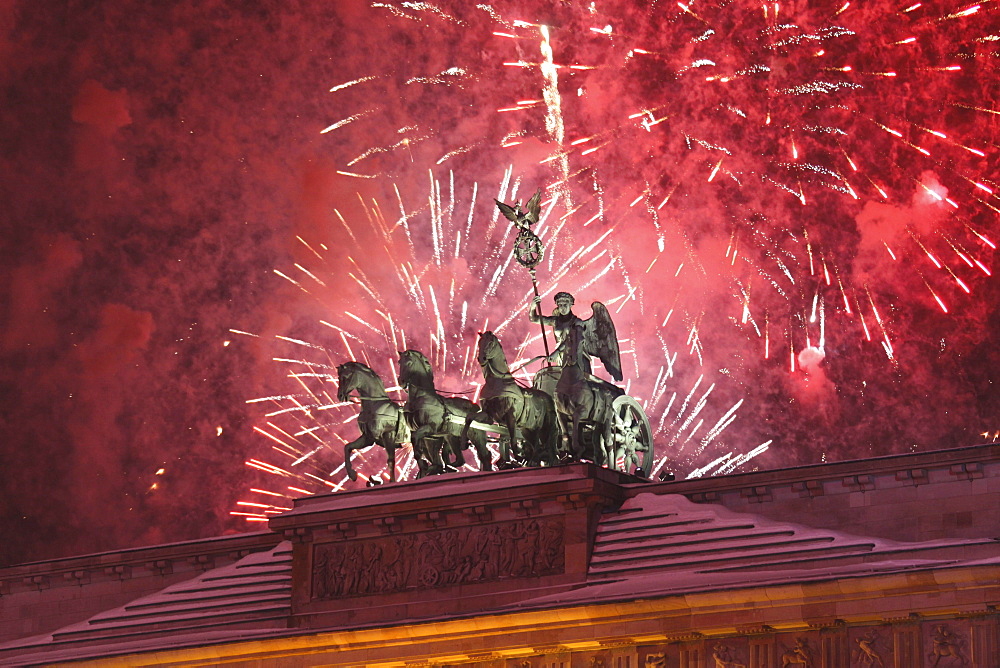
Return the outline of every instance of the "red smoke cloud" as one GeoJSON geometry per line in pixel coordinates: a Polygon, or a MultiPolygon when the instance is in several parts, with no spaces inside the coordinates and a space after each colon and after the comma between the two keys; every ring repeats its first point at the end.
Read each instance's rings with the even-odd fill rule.
{"type": "MultiPolygon", "coordinates": [[[[719,449],[743,452],[770,438],[775,444],[750,465],[775,466],[969,444],[997,418],[997,285],[992,273],[997,213],[997,91],[995,7],[940,21],[963,6],[932,2],[909,14],[883,1],[837,13],[843,4],[782,3],[779,17],[733,3],[708,4],[696,12],[643,3],[509,3],[489,9],[455,2],[435,10],[341,2],[308,8],[184,2],[160,6],[120,0],[66,14],[22,1],[0,10],[0,80],[9,103],[0,108],[3,221],[0,357],[0,468],[5,471],[0,520],[15,538],[2,541],[4,563],[244,528],[227,514],[244,490],[261,479],[242,462],[270,454],[270,443],[252,430],[264,409],[249,398],[292,392],[275,334],[322,344],[336,363],[348,357],[336,333],[319,320],[363,331],[344,311],[377,320],[376,308],[393,312],[416,345],[425,346],[433,324],[407,315],[412,305],[380,254],[382,241],[367,213],[377,203],[389,227],[398,223],[400,198],[413,216],[412,258],[422,267],[433,253],[427,231],[431,175],[448,201],[454,172],[457,216],[468,215],[473,181],[479,184],[473,231],[483,240],[508,166],[524,194],[540,186],[559,201],[548,228],[576,205],[538,274],[544,290],[574,289],[581,314],[590,301],[630,297],[613,305],[636,395],[650,400],[658,368],[672,368],[653,426],[665,415],[663,441],[679,472],[717,458],[719,449]],[[737,420],[704,452],[675,413],[696,385],[690,407],[711,386],[703,430],[742,399],[737,420]],[[558,71],[564,146],[547,130],[540,28],[545,22],[558,71]],[[617,258],[613,271],[593,283],[587,270],[554,281],[560,262],[610,231],[594,252],[617,258]],[[295,262],[328,281],[307,294],[271,271],[293,274],[295,262]],[[359,259],[383,292],[379,304],[345,277],[359,259]],[[810,344],[823,351],[821,364],[801,358],[810,344]],[[296,237],[326,251],[319,261],[296,237]],[[230,328],[256,333],[261,338],[235,337],[230,328]]],[[[427,271],[427,284],[467,286],[471,317],[456,337],[467,344],[484,318],[495,324],[525,309],[530,283],[513,269],[495,298],[481,303],[475,293],[493,251],[468,242],[468,253],[427,271]]],[[[522,319],[511,325],[504,344],[514,346],[533,331],[522,319]]],[[[322,468],[333,470],[337,448],[321,454],[322,468]]]]}

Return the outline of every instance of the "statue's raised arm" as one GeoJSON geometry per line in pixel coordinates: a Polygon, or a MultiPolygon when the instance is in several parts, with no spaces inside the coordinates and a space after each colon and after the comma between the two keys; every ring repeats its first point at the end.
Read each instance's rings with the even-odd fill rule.
{"type": "Polygon", "coordinates": [[[582,348],[584,353],[590,356],[599,358],[610,375],[618,382],[623,381],[619,345],[615,327],[608,310],[601,302],[592,302],[593,315],[583,323],[583,335],[582,348]]]}

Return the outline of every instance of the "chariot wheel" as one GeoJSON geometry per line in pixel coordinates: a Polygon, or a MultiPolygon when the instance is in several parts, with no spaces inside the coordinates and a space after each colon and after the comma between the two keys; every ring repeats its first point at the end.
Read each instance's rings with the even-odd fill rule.
{"type": "Polygon", "coordinates": [[[429,566],[423,571],[419,573],[418,578],[420,582],[423,586],[430,587],[437,585],[440,580],[440,572],[432,566],[429,566]]]}
{"type": "Polygon", "coordinates": [[[643,477],[650,477],[655,458],[651,429],[647,418],[640,404],[631,396],[623,395],[614,399],[612,406],[613,419],[612,431],[614,459],[610,467],[626,473],[633,474],[639,469],[643,477]]]}

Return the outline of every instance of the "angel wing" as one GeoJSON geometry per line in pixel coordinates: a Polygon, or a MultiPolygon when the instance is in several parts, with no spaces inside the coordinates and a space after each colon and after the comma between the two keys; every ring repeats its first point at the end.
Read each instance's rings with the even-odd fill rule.
{"type": "Polygon", "coordinates": [[[541,209],[541,198],[542,192],[539,188],[534,195],[529,200],[526,205],[525,217],[529,225],[537,223],[540,217],[541,209]]]}
{"type": "Polygon", "coordinates": [[[516,223],[518,220],[518,210],[514,207],[495,199],[495,201],[499,209],[506,218],[511,221],[516,223]]]}
{"type": "Polygon", "coordinates": [[[584,322],[584,334],[582,344],[583,352],[591,356],[598,357],[612,377],[619,382],[623,380],[619,347],[616,331],[609,312],[602,302],[592,302],[593,316],[584,322]]]}

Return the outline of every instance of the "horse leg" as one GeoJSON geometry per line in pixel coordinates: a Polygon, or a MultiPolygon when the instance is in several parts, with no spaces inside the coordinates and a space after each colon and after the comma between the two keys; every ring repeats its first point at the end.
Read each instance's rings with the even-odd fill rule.
{"type": "Polygon", "coordinates": [[[411,432],[411,443],[413,450],[413,454],[419,468],[418,478],[433,474],[431,462],[432,462],[426,437],[426,427],[420,427],[411,432]]]}
{"type": "Polygon", "coordinates": [[[439,439],[430,437],[431,427],[426,425],[419,428],[414,432],[412,440],[420,444],[421,453],[426,457],[428,465],[424,475],[435,475],[444,472],[444,465],[442,461],[441,454],[442,445],[439,439]]]}
{"type": "Polygon", "coordinates": [[[546,421],[545,435],[546,453],[546,459],[549,466],[556,466],[559,462],[559,458],[558,449],[561,442],[561,435],[562,431],[558,416],[553,409],[548,414],[546,421]]]}
{"type": "Polygon", "coordinates": [[[463,442],[468,440],[469,436],[468,437],[471,423],[476,419],[489,421],[489,418],[481,411],[479,412],[470,412],[466,414],[463,428],[460,437],[463,442]]]}
{"type": "Polygon", "coordinates": [[[434,474],[440,474],[446,472],[445,464],[442,456],[447,444],[446,439],[436,436],[429,439],[431,443],[429,447],[429,454],[431,463],[430,472],[434,474]]]}
{"type": "Polygon", "coordinates": [[[476,450],[480,466],[480,471],[488,471],[492,470],[492,456],[487,446],[487,441],[485,433],[476,429],[471,440],[476,450]]]}
{"type": "Polygon", "coordinates": [[[350,443],[345,444],[344,459],[345,470],[351,481],[357,481],[357,473],[353,468],[351,462],[351,455],[353,451],[367,448],[374,444],[374,440],[363,434],[350,443]]]}
{"type": "Polygon", "coordinates": [[[572,448],[575,456],[578,460],[587,458],[587,454],[584,450],[581,435],[581,418],[579,408],[572,414],[572,429],[571,438],[572,448]]]}
{"type": "Polygon", "coordinates": [[[558,432],[557,443],[557,452],[560,458],[564,462],[572,462],[576,457],[572,451],[572,446],[570,434],[571,432],[571,417],[559,411],[557,414],[558,432]]]}
{"type": "Polygon", "coordinates": [[[386,451],[387,461],[387,467],[389,470],[390,480],[391,484],[397,482],[396,475],[395,458],[396,444],[393,438],[389,437],[383,437],[383,441],[382,445],[386,451]]]}
{"type": "Polygon", "coordinates": [[[501,444],[500,461],[498,464],[498,469],[513,468],[511,453],[516,447],[516,441],[518,433],[517,426],[513,410],[508,410],[504,417],[504,422],[508,431],[508,438],[505,440],[501,438],[501,444]]]}
{"type": "Polygon", "coordinates": [[[465,459],[463,450],[466,446],[466,442],[461,440],[459,436],[453,434],[449,434],[444,437],[444,442],[445,448],[441,453],[452,455],[446,460],[444,460],[444,466],[445,470],[452,469],[457,470],[465,465],[465,459]]]}
{"type": "MultiPolygon", "coordinates": [[[[472,441],[476,446],[482,471],[492,470],[492,454],[489,450],[486,444],[486,436],[484,431],[476,429],[472,441]]],[[[492,418],[482,410],[466,413],[465,422],[461,435],[462,442],[468,442],[470,439],[469,434],[470,426],[474,420],[484,423],[492,422],[492,418]]]]}
{"type": "Polygon", "coordinates": [[[539,465],[540,450],[539,435],[539,430],[533,429],[522,429],[523,441],[521,457],[526,466],[535,467],[539,465]]]}

